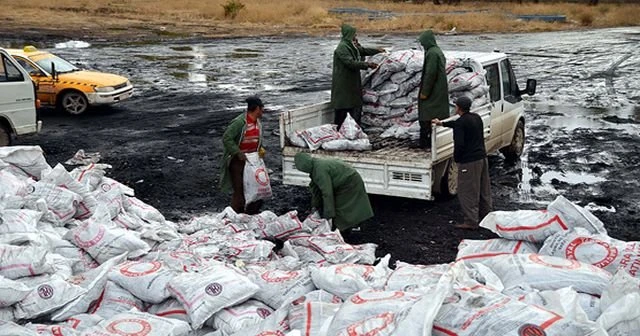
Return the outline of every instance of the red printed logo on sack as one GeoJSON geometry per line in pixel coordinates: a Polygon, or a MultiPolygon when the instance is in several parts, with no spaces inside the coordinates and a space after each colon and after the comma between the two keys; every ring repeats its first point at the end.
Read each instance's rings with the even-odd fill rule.
{"type": "Polygon", "coordinates": [[[270,316],[272,312],[265,308],[258,308],[257,311],[257,315],[262,318],[264,319],[269,316],[270,316]]]}
{"type": "Polygon", "coordinates": [[[569,259],[578,260],[576,256],[576,251],[581,244],[590,243],[598,245],[604,248],[606,252],[606,256],[602,260],[591,263],[592,265],[600,268],[604,268],[614,262],[618,255],[618,248],[612,247],[607,243],[603,241],[598,240],[587,237],[578,237],[571,242],[567,247],[566,254],[566,258],[569,259]]]}
{"type": "Polygon", "coordinates": [[[257,183],[263,186],[265,186],[269,185],[269,178],[267,173],[264,167],[261,167],[255,170],[255,179],[257,183]]]}
{"type": "Polygon", "coordinates": [[[54,294],[54,288],[49,285],[46,284],[42,285],[37,288],[37,292],[40,297],[44,299],[50,299],[54,294]]]}
{"type": "Polygon", "coordinates": [[[547,335],[545,331],[539,326],[531,324],[526,324],[519,328],[518,333],[519,336],[545,336],[547,335]]]}
{"type": "Polygon", "coordinates": [[[375,316],[365,320],[358,322],[347,327],[347,336],[375,336],[380,334],[392,324],[396,315],[390,312],[386,312],[375,316]]]}
{"type": "Polygon", "coordinates": [[[370,302],[376,302],[396,299],[404,297],[404,292],[398,291],[392,293],[380,291],[369,291],[367,292],[362,292],[355,295],[350,299],[352,303],[357,304],[362,304],[370,302]]]}
{"type": "Polygon", "coordinates": [[[340,274],[349,276],[353,276],[353,273],[358,274],[362,273],[360,274],[364,278],[368,278],[375,270],[373,266],[365,265],[351,265],[348,264],[344,265],[340,265],[336,267],[335,272],[336,274],[340,274]],[[355,268],[354,272],[351,272],[347,271],[351,268],[355,268]]]}
{"type": "Polygon", "coordinates": [[[105,232],[105,228],[101,225],[99,227],[96,236],[89,240],[83,240],[80,236],[81,232],[86,232],[87,228],[88,228],[88,224],[86,224],[81,227],[80,226],[74,235],[75,244],[79,247],[83,249],[87,249],[94,246],[100,242],[104,237],[105,232]]]}
{"type": "Polygon", "coordinates": [[[217,296],[222,292],[223,288],[223,287],[221,284],[217,283],[210,283],[205,289],[205,291],[208,295],[213,296],[217,296]]]}
{"type": "Polygon", "coordinates": [[[139,277],[151,274],[157,271],[162,267],[161,263],[157,261],[151,262],[141,262],[131,263],[121,268],[120,269],[120,273],[125,276],[130,277],[139,277]],[[144,270],[140,271],[136,270],[131,270],[131,268],[137,266],[150,266],[149,269],[144,270]]]}
{"type": "Polygon", "coordinates": [[[110,184],[105,183],[101,185],[102,190],[106,192],[110,191],[112,187],[111,186],[110,184]]]}
{"type": "Polygon", "coordinates": [[[300,274],[296,271],[279,271],[276,270],[272,271],[268,271],[264,272],[261,276],[262,279],[268,282],[273,283],[285,282],[285,281],[293,279],[299,275],[300,274]]]}
{"type": "Polygon", "coordinates": [[[547,261],[550,259],[536,254],[531,254],[529,258],[532,261],[538,264],[543,265],[549,267],[560,269],[576,269],[580,268],[580,263],[574,260],[570,260],[562,258],[558,258],[548,257],[553,258],[551,262],[547,261]],[[557,261],[564,264],[559,264],[553,263],[557,261]],[[570,264],[566,264],[567,261],[570,264]]]}
{"type": "Polygon", "coordinates": [[[137,319],[123,319],[112,322],[106,327],[106,331],[112,333],[116,335],[125,336],[145,336],[149,334],[152,329],[151,324],[143,320],[137,319]],[[134,329],[139,329],[135,331],[129,331],[134,329]],[[125,328],[126,326],[126,330],[121,330],[125,328]]]}
{"type": "Polygon", "coordinates": [[[260,333],[255,336],[285,336],[285,334],[283,332],[279,331],[267,331],[260,333]]]}

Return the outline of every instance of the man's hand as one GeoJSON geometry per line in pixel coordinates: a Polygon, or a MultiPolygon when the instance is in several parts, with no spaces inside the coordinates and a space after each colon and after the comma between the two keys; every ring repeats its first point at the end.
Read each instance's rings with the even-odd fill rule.
{"type": "Polygon", "coordinates": [[[420,94],[419,97],[421,100],[426,100],[428,97],[426,95],[422,94],[420,94]]]}
{"type": "Polygon", "coordinates": [[[378,67],[378,64],[376,63],[371,62],[367,63],[367,65],[370,69],[374,69],[378,67]]]}
{"type": "Polygon", "coordinates": [[[236,156],[238,160],[242,161],[246,161],[246,155],[244,153],[240,152],[236,155],[236,156]]]}
{"type": "Polygon", "coordinates": [[[439,126],[442,126],[443,122],[437,118],[433,119],[432,118],[431,123],[439,126]]]}

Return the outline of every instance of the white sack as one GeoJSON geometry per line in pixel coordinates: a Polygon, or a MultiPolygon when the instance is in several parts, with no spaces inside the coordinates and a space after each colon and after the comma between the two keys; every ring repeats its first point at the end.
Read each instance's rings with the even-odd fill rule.
{"type": "Polygon", "coordinates": [[[209,325],[220,331],[227,336],[238,332],[246,328],[254,326],[259,323],[272,314],[275,311],[260,301],[254,300],[249,300],[241,304],[231,307],[225,308],[213,316],[207,323],[209,325]]]}
{"type": "Polygon", "coordinates": [[[535,254],[512,254],[492,257],[482,260],[481,263],[489,267],[500,279],[506,289],[514,288],[524,283],[534,289],[543,290],[555,290],[566,287],[573,287],[576,291],[600,296],[612,277],[609,272],[577,261],[554,257],[535,254]]]}
{"type": "Polygon", "coordinates": [[[308,147],[312,150],[316,150],[320,148],[324,142],[340,139],[342,136],[337,130],[337,125],[328,124],[324,124],[324,125],[313,127],[305,130],[301,132],[301,135],[307,143],[308,147]]]}
{"type": "Polygon", "coordinates": [[[257,300],[264,302],[272,308],[277,309],[285,302],[290,301],[306,294],[316,289],[308,269],[295,270],[291,271],[286,271],[276,269],[272,270],[267,270],[250,274],[250,279],[260,288],[254,296],[257,300]]]}
{"type": "Polygon", "coordinates": [[[92,328],[86,331],[81,335],[85,336],[125,335],[146,336],[185,336],[191,329],[187,323],[179,320],[164,318],[133,310],[128,312],[123,313],[112,316],[107,320],[92,328]]]}
{"type": "Polygon", "coordinates": [[[144,303],[140,300],[124,289],[111,281],[107,281],[103,293],[91,313],[96,314],[107,319],[117,314],[129,311],[133,308],[140,310],[144,310],[144,303]]]}
{"type": "Polygon", "coordinates": [[[349,140],[354,140],[360,138],[363,132],[361,128],[357,123],[355,119],[354,119],[349,112],[345,119],[340,127],[339,131],[342,136],[349,140]]]}
{"type": "Polygon", "coordinates": [[[529,242],[523,241],[510,240],[498,238],[499,239],[477,240],[463,239],[458,246],[458,253],[456,257],[456,261],[463,260],[471,262],[475,262],[484,258],[505,254],[532,253],[538,253],[538,248],[533,244],[529,242]]]}
{"type": "Polygon", "coordinates": [[[22,283],[0,276],[0,308],[4,308],[9,307],[18,302],[24,299],[32,290],[32,289],[22,283]]]}
{"type": "Polygon", "coordinates": [[[245,200],[245,204],[249,204],[259,200],[266,200],[271,198],[272,194],[270,181],[268,172],[262,158],[261,159],[256,151],[251,153],[246,153],[246,158],[243,175],[243,187],[245,200]]]}
{"type": "Polygon", "coordinates": [[[391,272],[388,266],[390,255],[386,255],[376,266],[352,264],[343,264],[311,269],[311,275],[314,283],[317,288],[322,289],[339,297],[345,299],[358,292],[367,289],[383,289],[391,272]]]}
{"type": "Polygon", "coordinates": [[[160,303],[169,298],[170,294],[166,288],[167,285],[178,273],[170,269],[163,263],[159,261],[128,261],[117,266],[108,274],[109,280],[114,282],[134,295],[138,298],[146,302],[156,304],[160,303]]]}
{"type": "Polygon", "coordinates": [[[46,255],[48,253],[46,249],[34,246],[17,246],[0,244],[0,276],[3,276],[9,279],[17,279],[21,277],[39,275],[50,271],[51,267],[47,263],[46,255]]]}
{"type": "Polygon", "coordinates": [[[16,305],[15,316],[19,319],[32,319],[54,311],[64,306],[86,292],[86,290],[80,287],[67,282],[61,278],[54,275],[49,280],[44,282],[36,287],[20,302],[16,305]]]}
{"type": "Polygon", "coordinates": [[[169,293],[181,302],[187,311],[193,328],[196,329],[202,327],[206,320],[222,309],[243,302],[255,294],[260,289],[247,278],[239,274],[233,270],[223,265],[217,265],[198,273],[185,273],[173,279],[168,286],[169,293]]]}

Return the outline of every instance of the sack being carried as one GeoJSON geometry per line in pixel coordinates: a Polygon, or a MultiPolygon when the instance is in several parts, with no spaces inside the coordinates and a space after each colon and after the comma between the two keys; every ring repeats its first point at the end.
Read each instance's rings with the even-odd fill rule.
{"type": "Polygon", "coordinates": [[[243,177],[245,203],[249,204],[259,200],[271,199],[272,193],[269,176],[264,161],[259,156],[257,152],[252,153],[247,153],[243,177]]]}

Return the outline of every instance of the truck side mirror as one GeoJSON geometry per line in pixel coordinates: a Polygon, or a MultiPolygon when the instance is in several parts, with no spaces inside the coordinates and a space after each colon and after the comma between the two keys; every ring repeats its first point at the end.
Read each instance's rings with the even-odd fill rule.
{"type": "Polygon", "coordinates": [[[525,92],[527,95],[531,96],[535,95],[536,92],[537,80],[533,79],[527,79],[526,87],[525,92]]]}
{"type": "Polygon", "coordinates": [[[54,82],[56,80],[58,75],[57,74],[56,67],[55,69],[55,64],[53,61],[51,64],[51,74],[53,78],[54,82]]]}

